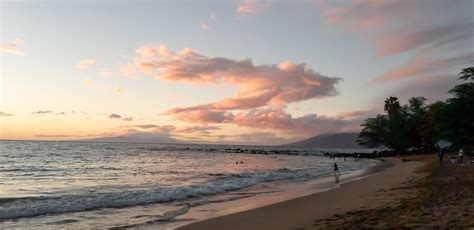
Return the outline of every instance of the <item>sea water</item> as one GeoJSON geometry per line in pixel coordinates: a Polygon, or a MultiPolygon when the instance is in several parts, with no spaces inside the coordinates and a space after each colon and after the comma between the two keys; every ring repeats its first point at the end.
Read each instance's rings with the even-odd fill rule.
{"type": "MultiPolygon", "coordinates": [[[[274,182],[287,182],[296,183],[326,176],[332,174],[333,160],[322,156],[322,152],[329,150],[281,147],[203,145],[68,142],[4,141],[0,141],[0,228],[114,228],[152,225],[156,228],[171,226],[172,222],[189,221],[180,217],[212,203],[223,203],[243,199],[263,193],[272,193],[272,189],[264,190],[241,190],[274,182]]],[[[338,161],[339,169],[343,175],[371,165],[370,160],[356,160],[338,161]]],[[[350,152],[355,150],[344,150],[350,152]]]]}

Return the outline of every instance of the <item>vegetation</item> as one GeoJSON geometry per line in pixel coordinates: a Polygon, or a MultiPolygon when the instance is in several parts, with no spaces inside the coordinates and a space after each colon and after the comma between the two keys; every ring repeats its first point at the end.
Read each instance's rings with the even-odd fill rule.
{"type": "Polygon", "coordinates": [[[366,119],[362,124],[362,130],[359,135],[358,143],[370,147],[376,147],[385,146],[397,152],[402,153],[411,150],[432,150],[438,147],[438,141],[444,139],[450,142],[453,148],[463,148],[472,149],[474,141],[474,67],[469,67],[460,72],[459,80],[463,80],[463,83],[457,85],[452,89],[448,91],[453,96],[444,102],[438,101],[432,104],[426,104],[426,99],[423,97],[414,97],[410,98],[407,105],[400,105],[397,97],[388,97],[385,101],[384,110],[387,114],[377,115],[376,117],[366,119]]]}

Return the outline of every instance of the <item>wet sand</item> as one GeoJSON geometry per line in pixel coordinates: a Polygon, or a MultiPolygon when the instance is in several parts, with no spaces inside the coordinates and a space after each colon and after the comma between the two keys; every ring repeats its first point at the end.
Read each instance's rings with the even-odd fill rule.
{"type": "Polygon", "coordinates": [[[341,215],[349,211],[381,206],[390,201],[390,198],[377,196],[378,191],[389,190],[398,186],[407,181],[416,179],[422,177],[422,173],[415,172],[426,163],[419,161],[402,162],[398,159],[392,158],[386,158],[385,160],[392,166],[382,171],[358,180],[348,182],[343,184],[337,188],[282,202],[250,210],[205,220],[193,223],[181,227],[178,229],[224,229],[228,230],[235,229],[313,229],[316,220],[328,218],[337,215],[341,215]]]}

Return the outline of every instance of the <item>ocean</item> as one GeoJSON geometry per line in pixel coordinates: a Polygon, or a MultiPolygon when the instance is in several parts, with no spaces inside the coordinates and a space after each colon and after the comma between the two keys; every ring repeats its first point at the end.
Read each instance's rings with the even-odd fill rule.
{"type": "MultiPolygon", "coordinates": [[[[280,200],[282,192],[294,190],[300,184],[333,175],[333,160],[323,156],[323,152],[353,152],[362,150],[310,149],[287,147],[203,145],[112,143],[66,142],[13,141],[0,141],[0,229],[11,228],[104,228],[151,227],[155,229],[166,229],[203,218],[242,210],[235,206],[244,206],[266,197],[274,197],[280,200]],[[225,213],[215,209],[226,209],[225,213]]],[[[372,166],[375,161],[364,159],[336,159],[341,174],[348,174],[372,166]]]]}

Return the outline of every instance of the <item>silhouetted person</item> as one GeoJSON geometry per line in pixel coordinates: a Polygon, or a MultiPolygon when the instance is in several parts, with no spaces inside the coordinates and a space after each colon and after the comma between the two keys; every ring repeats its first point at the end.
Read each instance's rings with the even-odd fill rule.
{"type": "Polygon", "coordinates": [[[459,151],[459,161],[462,165],[463,161],[463,151],[462,147],[459,151]]]}
{"type": "Polygon", "coordinates": [[[437,149],[438,150],[437,155],[440,165],[443,166],[443,162],[444,154],[441,147],[436,143],[435,142],[435,146],[437,149]]]}
{"type": "Polygon", "coordinates": [[[335,175],[340,174],[338,167],[338,166],[335,162],[333,166],[334,167],[334,171],[335,175]]]}

